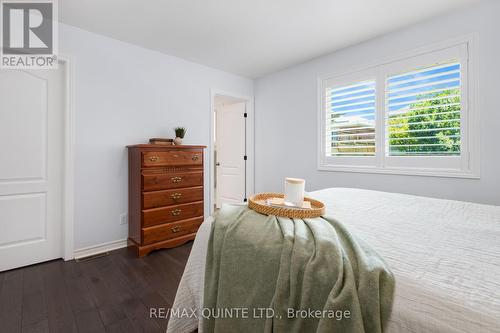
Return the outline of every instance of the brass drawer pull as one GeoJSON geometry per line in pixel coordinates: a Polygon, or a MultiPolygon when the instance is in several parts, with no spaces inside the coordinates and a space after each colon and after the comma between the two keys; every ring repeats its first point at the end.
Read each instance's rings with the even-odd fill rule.
{"type": "Polygon", "coordinates": [[[200,158],[199,157],[198,155],[194,155],[193,157],[192,155],[192,160],[195,161],[196,161],[200,158]]]}
{"type": "Polygon", "coordinates": [[[179,216],[181,214],[182,210],[180,209],[175,209],[171,211],[171,215],[174,216],[179,216]]]}
{"type": "Polygon", "coordinates": [[[181,226],[174,226],[176,227],[172,227],[171,230],[173,233],[177,233],[177,232],[181,231],[182,227],[181,229],[181,226]]]}
{"type": "Polygon", "coordinates": [[[171,177],[171,182],[174,183],[180,183],[182,180],[182,178],[180,177],[175,176],[177,177],[171,177]]]}
{"type": "Polygon", "coordinates": [[[158,161],[159,157],[158,159],[158,156],[151,156],[150,158],[149,156],[149,160],[152,162],[154,162],[158,161]]]}
{"type": "Polygon", "coordinates": [[[171,198],[174,200],[180,199],[182,196],[182,194],[180,193],[176,193],[178,192],[171,194],[171,198]]]}

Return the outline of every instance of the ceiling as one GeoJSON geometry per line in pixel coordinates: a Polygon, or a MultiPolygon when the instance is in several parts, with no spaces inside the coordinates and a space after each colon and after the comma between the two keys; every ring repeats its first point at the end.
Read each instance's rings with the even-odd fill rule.
{"type": "Polygon", "coordinates": [[[62,22],[93,32],[209,66],[251,78],[259,77],[409,25],[480,0],[84,0],[59,0],[59,14],[62,22]]]}

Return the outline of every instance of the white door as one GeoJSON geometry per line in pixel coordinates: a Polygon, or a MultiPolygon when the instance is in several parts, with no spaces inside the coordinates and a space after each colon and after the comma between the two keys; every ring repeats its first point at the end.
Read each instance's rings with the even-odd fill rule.
{"type": "Polygon", "coordinates": [[[64,68],[61,64],[60,69],[27,71],[13,70],[0,70],[0,271],[62,257],[62,204],[64,137],[64,68]]]}
{"type": "Polygon", "coordinates": [[[245,103],[236,103],[217,108],[216,113],[216,148],[217,146],[216,163],[217,180],[216,187],[216,207],[220,208],[223,203],[242,203],[245,197],[245,162],[244,158],[245,152],[245,120],[244,116],[245,110],[245,103]]]}

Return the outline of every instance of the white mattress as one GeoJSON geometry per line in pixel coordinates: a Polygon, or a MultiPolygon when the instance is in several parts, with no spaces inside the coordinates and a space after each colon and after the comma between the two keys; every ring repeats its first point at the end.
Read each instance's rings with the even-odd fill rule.
{"type": "MultiPolygon", "coordinates": [[[[333,188],[309,193],[310,196],[322,201],[327,205],[327,213],[345,224],[352,232],[366,241],[383,256],[395,274],[396,282],[395,298],[391,320],[388,329],[388,333],[409,332],[460,332],[467,333],[500,332],[500,207],[382,192],[343,188],[333,188]]],[[[195,241],[178,290],[173,308],[201,309],[202,305],[206,251],[212,220],[210,217],[202,224],[195,241]]],[[[167,332],[191,332],[198,327],[199,318],[171,318],[167,332]]]]}

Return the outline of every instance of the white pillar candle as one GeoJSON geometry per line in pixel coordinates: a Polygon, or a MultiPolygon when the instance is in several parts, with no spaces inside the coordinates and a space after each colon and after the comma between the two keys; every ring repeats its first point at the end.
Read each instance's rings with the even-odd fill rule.
{"type": "Polygon", "coordinates": [[[302,207],[304,199],[305,180],[296,178],[285,178],[285,193],[284,197],[285,203],[291,204],[295,206],[302,207]]]}

